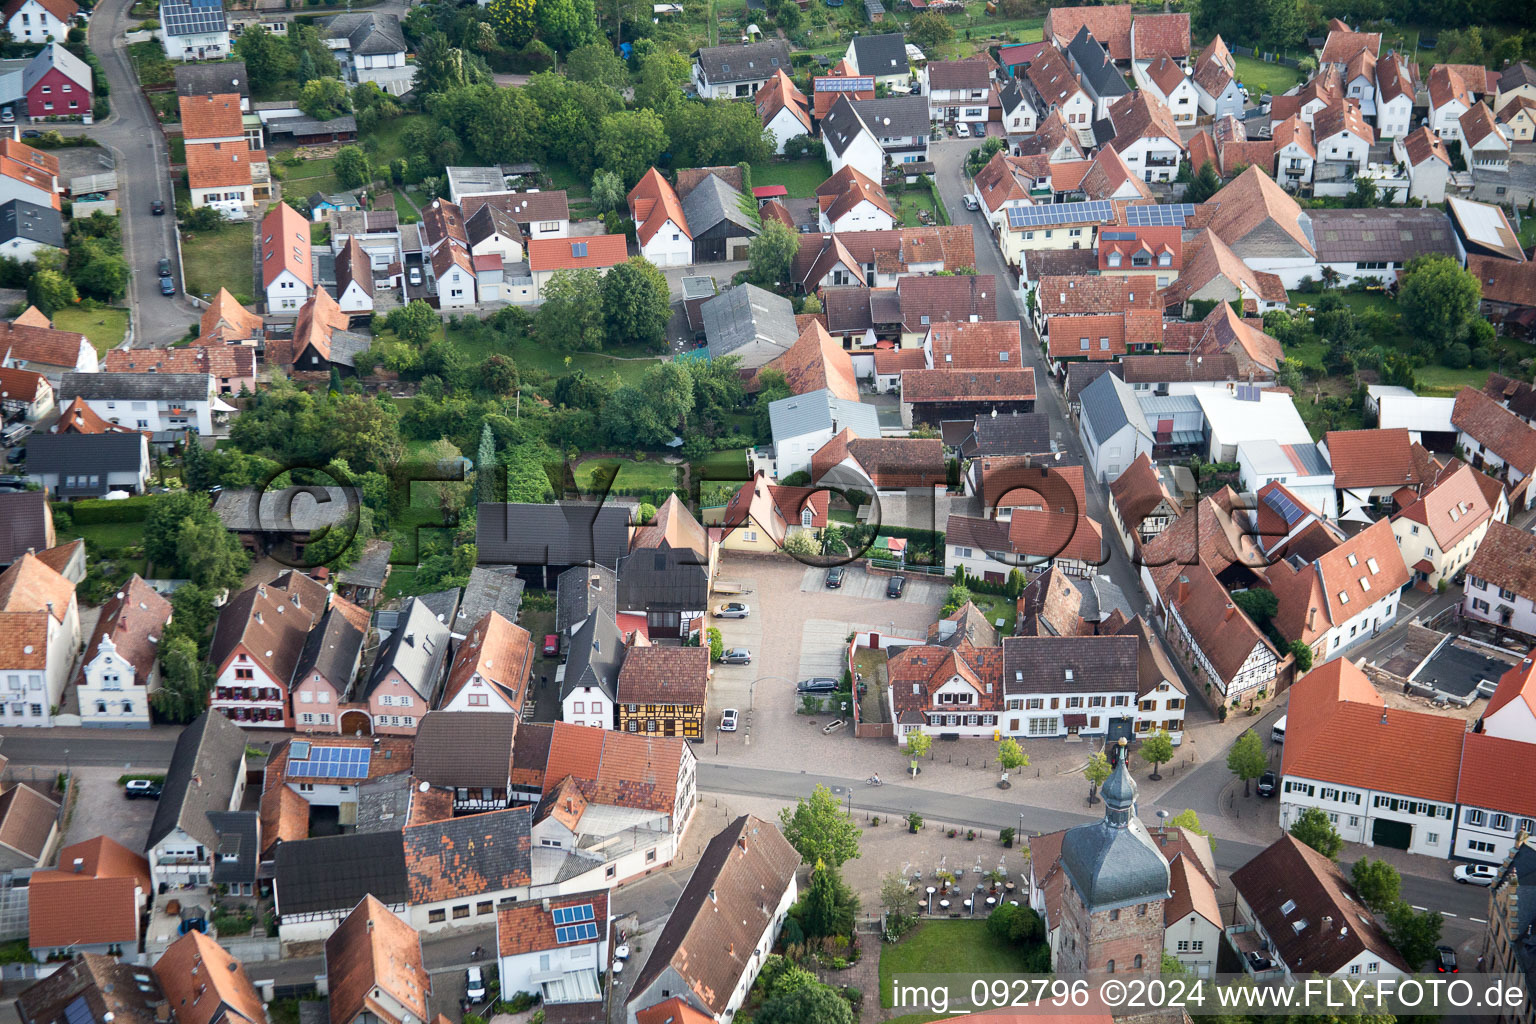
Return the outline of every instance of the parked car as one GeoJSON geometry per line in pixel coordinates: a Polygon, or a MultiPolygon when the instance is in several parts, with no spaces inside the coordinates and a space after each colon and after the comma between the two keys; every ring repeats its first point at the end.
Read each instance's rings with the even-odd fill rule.
{"type": "Polygon", "coordinates": [[[804,694],[831,693],[837,691],[838,683],[836,679],[828,677],[814,677],[799,682],[796,688],[798,693],[804,694]]]}
{"type": "Polygon", "coordinates": [[[173,277],[167,276],[163,276],[159,278],[161,294],[165,296],[174,296],[176,290],[173,277]]]}
{"type": "Polygon", "coordinates": [[[751,663],[751,653],[747,648],[737,647],[724,650],[720,659],[721,664],[728,664],[747,665],[751,663]]]}
{"type": "Polygon", "coordinates": [[[975,211],[979,209],[979,204],[974,195],[964,195],[963,203],[966,210],[975,211]]]}
{"type": "Polygon", "coordinates": [[[24,462],[26,458],[27,449],[23,447],[13,449],[9,452],[6,459],[7,463],[14,465],[24,462]]]}
{"type": "Polygon", "coordinates": [[[478,966],[472,966],[466,969],[466,997],[472,1002],[478,1003],[486,998],[486,990],[482,968],[478,966]]]}
{"type": "Polygon", "coordinates": [[[971,134],[970,130],[967,124],[963,123],[957,123],[955,127],[955,136],[961,138],[969,138],[971,134]]]}
{"type": "Polygon", "coordinates": [[[828,589],[837,589],[841,588],[843,582],[845,571],[844,566],[834,566],[828,569],[826,577],[826,585],[828,589]]]}
{"type": "Polygon", "coordinates": [[[1278,789],[1278,779],[1275,771],[1266,771],[1257,782],[1257,794],[1261,797],[1271,797],[1275,795],[1278,789]]]}
{"type": "Polygon", "coordinates": [[[1459,973],[1456,954],[1453,948],[1446,946],[1436,946],[1437,960],[1437,973],[1459,973]]]}
{"type": "Polygon", "coordinates": [[[165,206],[163,201],[158,199],[151,202],[151,211],[153,215],[158,216],[164,215],[165,211],[165,206]]]}
{"type": "Polygon", "coordinates": [[[890,578],[886,589],[887,598],[900,598],[904,590],[906,577],[897,575],[890,578]]]}
{"type": "Polygon", "coordinates": [[[167,257],[162,257],[158,262],[157,271],[160,278],[170,277],[172,273],[171,266],[171,260],[167,257]]]}
{"type": "Polygon", "coordinates": [[[727,602],[716,607],[714,615],[718,618],[744,619],[748,617],[750,613],[749,605],[742,602],[727,602]]]}
{"type": "Polygon", "coordinates": [[[422,269],[418,266],[411,266],[408,275],[408,281],[411,286],[421,286],[423,282],[422,269]]]}
{"type": "Polygon", "coordinates": [[[125,784],[125,796],[129,799],[139,799],[144,798],[156,800],[160,798],[162,790],[162,784],[153,780],[141,779],[132,779],[125,784]]]}
{"type": "Polygon", "coordinates": [[[543,651],[544,655],[548,657],[557,655],[559,650],[559,638],[557,634],[548,634],[544,636],[543,651]]]}
{"type": "Polygon", "coordinates": [[[1457,883],[1484,886],[1491,886],[1496,879],[1498,871],[1498,866],[1483,864],[1464,864],[1456,867],[1453,872],[1453,878],[1457,883]]]}
{"type": "Polygon", "coordinates": [[[737,709],[723,709],[719,727],[720,731],[729,732],[733,732],[737,730],[738,722],[738,714],[737,709]]]}
{"type": "Polygon", "coordinates": [[[26,139],[33,139],[42,137],[40,131],[33,129],[26,129],[21,132],[21,138],[26,139]]]}

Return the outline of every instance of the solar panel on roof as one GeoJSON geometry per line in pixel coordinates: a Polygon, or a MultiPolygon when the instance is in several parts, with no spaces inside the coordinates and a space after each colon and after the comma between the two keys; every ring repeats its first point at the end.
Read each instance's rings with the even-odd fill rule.
{"type": "Polygon", "coordinates": [[[1281,515],[1288,527],[1294,526],[1306,513],[1282,491],[1274,490],[1264,496],[1265,501],[1277,514],[1281,515]]]}
{"type": "Polygon", "coordinates": [[[227,26],[222,0],[176,0],[161,6],[161,18],[164,29],[172,35],[179,36],[224,32],[227,26]]]}
{"type": "Polygon", "coordinates": [[[875,87],[873,77],[819,77],[813,81],[813,91],[826,93],[864,91],[873,91],[875,87]]]}
{"type": "Polygon", "coordinates": [[[557,925],[562,925],[594,920],[593,906],[588,903],[574,906],[555,908],[553,912],[553,922],[557,925]]]}
{"type": "Polygon", "coordinates": [[[589,922],[561,927],[555,929],[557,943],[564,943],[578,941],[588,941],[596,939],[598,935],[597,924],[589,922]]]}
{"type": "Polygon", "coordinates": [[[1127,223],[1132,226],[1183,226],[1194,213],[1195,208],[1194,204],[1158,204],[1131,206],[1127,208],[1127,223]]]}
{"type": "Polygon", "coordinates": [[[1108,221],[1113,215],[1113,205],[1110,201],[1098,200],[1079,203],[1067,203],[1008,208],[1010,227],[1047,227],[1052,225],[1093,221],[1108,221]]]}
{"type": "Polygon", "coordinates": [[[288,766],[288,776],[299,778],[340,779],[367,778],[371,760],[371,749],[359,747],[337,747],[317,746],[311,748],[309,758],[305,760],[294,760],[291,756],[288,766]]]}
{"type": "Polygon", "coordinates": [[[67,1004],[65,1010],[65,1017],[67,1024],[96,1024],[93,1015],[85,997],[78,996],[67,1004]]]}
{"type": "Polygon", "coordinates": [[[309,757],[311,745],[308,741],[293,741],[290,747],[290,759],[306,759],[309,757]]]}

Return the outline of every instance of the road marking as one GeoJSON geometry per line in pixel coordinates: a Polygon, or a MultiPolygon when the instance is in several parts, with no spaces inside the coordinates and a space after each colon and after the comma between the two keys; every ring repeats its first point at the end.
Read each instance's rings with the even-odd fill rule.
{"type": "Polygon", "coordinates": [[[1475,917],[1469,917],[1469,921],[1476,923],[1481,923],[1485,924],[1489,922],[1485,919],[1475,917]]]}
{"type": "MultiPolygon", "coordinates": [[[[1454,918],[1458,916],[1456,914],[1448,912],[1442,912],[1442,917],[1454,918]]],[[[1422,909],[1421,907],[1417,909],[1422,909]]]]}
{"type": "Polygon", "coordinates": [[[1422,912],[1427,911],[1426,907],[1415,905],[1411,905],[1412,909],[1417,910],[1422,912]]]}

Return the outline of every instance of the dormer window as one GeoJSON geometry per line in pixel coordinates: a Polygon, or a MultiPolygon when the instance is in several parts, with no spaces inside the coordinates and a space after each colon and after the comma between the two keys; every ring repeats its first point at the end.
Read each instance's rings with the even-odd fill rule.
{"type": "Polygon", "coordinates": [[[1122,264],[1122,255],[1118,252],[1110,252],[1108,259],[1108,263],[1111,268],[1119,268],[1122,264]]]}
{"type": "Polygon", "coordinates": [[[1171,267],[1171,253],[1167,252],[1163,252],[1159,257],[1158,264],[1162,267],[1171,267]]]}

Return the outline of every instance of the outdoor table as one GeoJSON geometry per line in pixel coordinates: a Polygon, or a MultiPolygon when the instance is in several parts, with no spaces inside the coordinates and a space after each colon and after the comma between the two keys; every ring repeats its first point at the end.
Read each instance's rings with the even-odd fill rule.
{"type": "Polygon", "coordinates": [[[989,908],[995,905],[997,901],[995,897],[988,896],[986,899],[986,903],[989,908]]]}
{"type": "Polygon", "coordinates": [[[940,901],[940,907],[944,910],[948,910],[950,906],[950,902],[946,899],[940,901]]]}
{"type": "Polygon", "coordinates": [[[1017,906],[1019,905],[1017,900],[1010,900],[1009,903],[1013,906],[1017,906]]]}
{"type": "Polygon", "coordinates": [[[966,909],[970,909],[972,905],[972,900],[966,899],[963,904],[966,909]]]}

